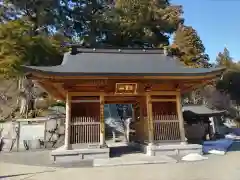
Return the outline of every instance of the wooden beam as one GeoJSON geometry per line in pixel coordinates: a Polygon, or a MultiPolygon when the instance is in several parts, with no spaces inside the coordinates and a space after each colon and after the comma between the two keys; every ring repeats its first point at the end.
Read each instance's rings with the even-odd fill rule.
{"type": "Polygon", "coordinates": [[[61,86],[61,84],[57,83],[58,84],[54,83],[50,82],[52,81],[46,80],[38,80],[37,82],[41,83],[43,86],[47,86],[51,88],[52,90],[53,88],[54,93],[58,94],[63,98],[61,99],[66,99],[66,93],[65,88],[64,90],[61,86]]]}
{"type": "Polygon", "coordinates": [[[136,102],[134,101],[105,101],[105,104],[133,104],[136,102]]]}
{"type": "MultiPolygon", "coordinates": [[[[60,94],[61,94],[62,97],[66,98],[66,94],[67,94],[65,90],[65,89],[62,88],[61,85],[53,83],[54,84],[51,83],[53,87],[55,90],[56,91],[60,94]]],[[[49,84],[49,83],[48,82],[48,84],[49,84]]]]}
{"type": "Polygon", "coordinates": [[[135,96],[105,96],[105,101],[136,101],[137,97],[135,96]]]}
{"type": "Polygon", "coordinates": [[[58,92],[58,90],[51,85],[43,83],[44,82],[38,81],[36,82],[47,92],[52,96],[57,99],[60,100],[64,100],[64,101],[66,100],[65,96],[64,96],[58,92]]]}
{"type": "MultiPolygon", "coordinates": [[[[221,74],[223,72],[221,71],[216,71],[218,72],[214,72],[206,74],[195,76],[180,76],[182,75],[176,76],[137,76],[127,76],[127,77],[128,80],[133,79],[135,80],[139,79],[140,80],[145,79],[149,79],[170,80],[187,80],[191,79],[191,80],[211,78],[216,78],[216,76],[221,74]]],[[[75,76],[49,75],[42,73],[33,72],[31,78],[34,79],[53,79],[51,80],[62,79],[68,80],[71,79],[93,79],[97,80],[100,79],[104,80],[113,79],[126,79],[124,75],[122,76],[83,76],[75,76]]]]}
{"type": "Polygon", "coordinates": [[[66,113],[65,128],[65,137],[64,146],[66,150],[72,149],[71,148],[70,140],[71,136],[70,138],[71,132],[71,126],[70,128],[71,124],[71,96],[68,92],[67,94],[66,99],[66,113]]]}
{"type": "Polygon", "coordinates": [[[71,100],[71,103],[93,103],[100,102],[100,100],[71,100]]]}
{"type": "Polygon", "coordinates": [[[99,92],[68,92],[72,95],[70,96],[100,96],[101,93],[99,92]]]}
{"type": "Polygon", "coordinates": [[[181,96],[180,92],[179,92],[176,98],[176,105],[177,111],[179,122],[179,127],[181,139],[181,142],[185,142],[185,135],[184,122],[182,110],[181,100],[181,96]]]}
{"type": "Polygon", "coordinates": [[[153,143],[154,139],[153,125],[153,121],[152,108],[151,96],[148,94],[146,97],[147,109],[148,125],[148,137],[149,143],[153,143]]]}
{"type": "Polygon", "coordinates": [[[149,94],[150,95],[177,95],[178,93],[177,94],[178,89],[175,90],[177,91],[152,91],[144,94],[147,95],[149,94]]]}
{"type": "Polygon", "coordinates": [[[66,91],[67,93],[66,89],[63,88],[63,83],[54,83],[53,86],[57,89],[59,93],[62,93],[60,94],[64,97],[66,97],[66,91]]]}
{"type": "Polygon", "coordinates": [[[142,140],[143,142],[147,139],[145,138],[149,135],[146,136],[145,126],[146,122],[144,117],[145,115],[144,113],[146,105],[146,101],[145,103],[146,99],[144,97],[140,97],[142,98],[139,100],[140,105],[139,103],[140,108],[139,106],[140,110],[140,125],[141,133],[143,134],[140,134],[141,138],[140,140],[142,140]]]}
{"type": "Polygon", "coordinates": [[[151,99],[151,102],[176,102],[176,99],[151,99]]]}
{"type": "Polygon", "coordinates": [[[177,95],[177,91],[155,91],[157,92],[151,91],[153,92],[146,92],[135,94],[117,94],[117,95],[113,92],[109,93],[103,92],[68,92],[73,96],[99,96],[100,94],[104,94],[104,96],[112,96],[116,97],[116,96],[120,97],[133,96],[138,96],[155,95],[177,95]]]}

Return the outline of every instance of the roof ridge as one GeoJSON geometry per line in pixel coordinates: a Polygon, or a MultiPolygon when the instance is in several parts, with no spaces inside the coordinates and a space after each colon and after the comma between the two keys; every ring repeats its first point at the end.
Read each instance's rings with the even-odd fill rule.
{"type": "Polygon", "coordinates": [[[84,48],[77,46],[72,46],[71,54],[74,55],[81,53],[105,53],[122,54],[164,54],[164,50],[159,48],[118,48],[120,49],[116,48],[84,48]]]}

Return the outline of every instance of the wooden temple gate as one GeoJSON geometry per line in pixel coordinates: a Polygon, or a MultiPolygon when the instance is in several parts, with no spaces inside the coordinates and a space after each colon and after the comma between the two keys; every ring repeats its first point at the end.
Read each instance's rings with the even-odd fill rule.
{"type": "MultiPolygon", "coordinates": [[[[70,134],[70,144],[104,144],[105,134],[104,114],[103,112],[104,104],[119,103],[123,103],[133,104],[133,112],[135,134],[135,140],[142,143],[147,142],[151,142],[155,143],[167,141],[181,141],[184,136],[183,125],[179,96],[177,96],[177,92],[172,92],[173,95],[151,95],[151,94],[144,96],[110,96],[106,95],[92,96],[71,96],[71,111],[70,134]]],[[[159,94],[156,91],[155,94],[159,94]]]]}
{"type": "Polygon", "coordinates": [[[209,83],[224,72],[225,68],[187,68],[175,58],[170,56],[164,51],[157,49],[95,49],[85,48],[73,45],[71,52],[64,54],[63,63],[58,66],[45,67],[27,66],[23,67],[27,77],[34,80],[55,98],[66,102],[65,144],[63,148],[67,150],[71,149],[70,144],[76,144],[80,143],[89,144],[96,144],[105,145],[104,104],[117,104],[126,103],[134,105],[134,110],[136,137],[140,142],[155,143],[167,141],[185,141],[184,125],[181,107],[181,93],[189,92],[201,84],[205,84],[209,83]]]}

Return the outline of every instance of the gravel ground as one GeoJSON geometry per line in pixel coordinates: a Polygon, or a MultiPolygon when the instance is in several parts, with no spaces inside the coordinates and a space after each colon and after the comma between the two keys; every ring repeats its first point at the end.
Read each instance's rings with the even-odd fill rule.
{"type": "Polygon", "coordinates": [[[28,153],[28,156],[22,156],[11,154],[14,156],[8,155],[0,155],[0,179],[19,180],[27,179],[28,180],[51,180],[58,179],[56,180],[74,179],[95,180],[96,178],[101,179],[123,180],[138,178],[138,180],[157,180],[161,179],[166,180],[233,180],[240,180],[240,151],[237,151],[239,146],[233,146],[232,151],[228,152],[225,156],[218,156],[210,155],[208,160],[196,162],[186,162],[166,164],[153,164],[145,165],[125,166],[107,167],[91,168],[84,164],[85,168],[63,168],[50,166],[49,164],[44,164],[44,159],[49,157],[42,152],[36,152],[35,155],[29,155],[35,153],[28,153]],[[40,156],[41,158],[42,163],[35,163],[40,156]],[[25,157],[25,164],[23,165],[18,162],[23,162],[24,157],[25,157]]]}

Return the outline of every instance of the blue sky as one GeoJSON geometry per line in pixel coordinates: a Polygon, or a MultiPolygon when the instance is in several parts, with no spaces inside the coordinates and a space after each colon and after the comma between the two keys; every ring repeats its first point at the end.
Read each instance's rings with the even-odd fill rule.
{"type": "Polygon", "coordinates": [[[196,29],[199,35],[205,46],[206,50],[210,57],[211,61],[215,61],[218,52],[223,51],[224,47],[228,48],[232,57],[236,60],[240,60],[240,0],[171,0],[170,2],[174,4],[178,4],[183,6],[185,22],[186,25],[189,25],[196,29]]]}

